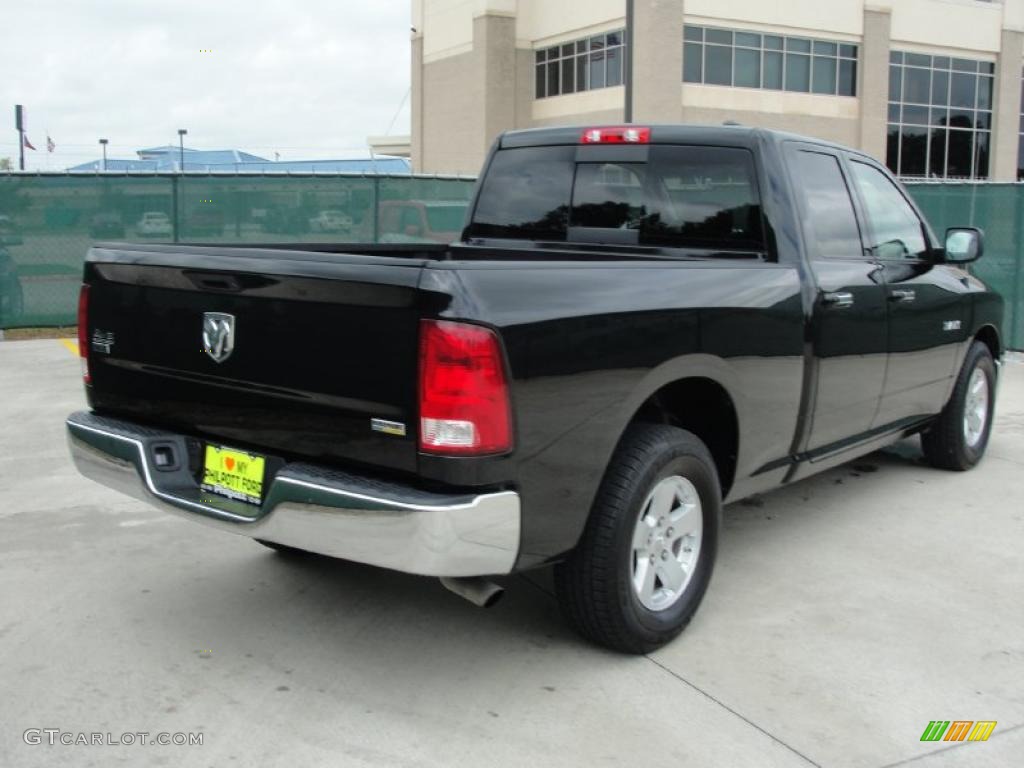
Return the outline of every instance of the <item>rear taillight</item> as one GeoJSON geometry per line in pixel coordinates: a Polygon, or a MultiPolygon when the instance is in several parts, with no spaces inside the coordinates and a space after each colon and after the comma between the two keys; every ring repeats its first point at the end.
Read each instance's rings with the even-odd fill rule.
{"type": "Polygon", "coordinates": [[[420,449],[426,452],[451,455],[479,455],[507,452],[512,446],[509,392],[500,342],[494,331],[479,326],[447,321],[422,320],[420,326],[420,379],[419,383],[420,449]]]}
{"type": "Polygon", "coordinates": [[[88,310],[90,285],[83,284],[80,290],[77,317],[77,327],[78,345],[83,377],[86,384],[92,383],[89,368],[88,320],[88,310]]]}
{"type": "Polygon", "coordinates": [[[650,128],[646,127],[624,126],[611,126],[607,127],[600,127],[588,128],[583,131],[581,138],[581,143],[586,144],[647,144],[650,140],[650,128]]]}

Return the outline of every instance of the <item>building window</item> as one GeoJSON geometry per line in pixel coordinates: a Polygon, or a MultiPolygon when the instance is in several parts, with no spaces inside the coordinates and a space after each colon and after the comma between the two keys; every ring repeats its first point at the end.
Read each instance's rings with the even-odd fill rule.
{"type": "Polygon", "coordinates": [[[683,82],[846,96],[855,96],[858,46],[849,43],[686,25],[684,29],[684,55],[683,82]]]}
{"type": "Polygon", "coordinates": [[[624,36],[622,29],[570,42],[535,51],[536,99],[620,85],[623,81],[624,36]]]}
{"type": "Polygon", "coordinates": [[[990,62],[908,52],[894,51],[890,53],[887,157],[887,166],[900,177],[961,178],[988,178],[991,137],[994,64],[990,62]]]}

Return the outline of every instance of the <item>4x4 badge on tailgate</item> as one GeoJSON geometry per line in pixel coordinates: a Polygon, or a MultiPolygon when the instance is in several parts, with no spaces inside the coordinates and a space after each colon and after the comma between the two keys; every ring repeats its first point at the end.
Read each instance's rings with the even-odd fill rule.
{"type": "Polygon", "coordinates": [[[112,331],[106,331],[96,328],[91,339],[91,348],[95,351],[110,354],[115,342],[115,333],[112,331]]]}
{"type": "Polygon", "coordinates": [[[224,362],[232,353],[234,344],[235,318],[232,314],[213,312],[205,312],[203,316],[203,328],[202,332],[203,350],[215,361],[219,363],[224,362]]]}

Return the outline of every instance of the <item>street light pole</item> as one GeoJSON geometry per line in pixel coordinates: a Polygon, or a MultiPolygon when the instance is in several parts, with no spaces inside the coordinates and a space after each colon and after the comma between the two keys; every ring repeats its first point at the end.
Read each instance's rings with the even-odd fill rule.
{"type": "Polygon", "coordinates": [[[179,141],[179,172],[183,172],[184,170],[183,140],[184,135],[187,135],[187,129],[178,129],[179,141]]]}
{"type": "Polygon", "coordinates": [[[102,170],[105,172],[107,169],[107,149],[108,139],[104,138],[100,138],[99,143],[102,147],[102,170]]]}
{"type": "Polygon", "coordinates": [[[633,68],[634,46],[633,42],[634,16],[634,0],[626,0],[626,21],[624,35],[625,50],[624,63],[624,84],[625,88],[624,123],[631,123],[633,119],[633,68]]]}
{"type": "Polygon", "coordinates": [[[23,105],[15,105],[16,127],[19,137],[19,169],[24,171],[24,112],[23,105]]]}
{"type": "Polygon", "coordinates": [[[179,237],[180,221],[181,211],[179,201],[179,196],[183,191],[180,187],[184,180],[183,176],[184,170],[184,161],[183,138],[187,133],[187,129],[178,129],[179,143],[179,168],[180,184],[178,176],[171,176],[172,185],[173,227],[173,243],[179,243],[179,237]]]}

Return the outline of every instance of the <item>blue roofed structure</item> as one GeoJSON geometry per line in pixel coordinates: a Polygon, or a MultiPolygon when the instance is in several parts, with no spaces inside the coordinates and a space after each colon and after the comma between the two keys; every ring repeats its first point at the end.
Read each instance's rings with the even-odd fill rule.
{"type": "Polygon", "coordinates": [[[410,162],[407,158],[389,157],[377,157],[364,159],[342,159],[287,161],[267,161],[246,163],[242,170],[256,172],[288,172],[292,173],[333,172],[372,174],[386,174],[403,175],[412,173],[410,162]]]}
{"type": "Polygon", "coordinates": [[[137,150],[137,154],[140,160],[151,160],[177,162],[183,153],[186,163],[195,161],[210,164],[222,164],[248,162],[267,162],[267,159],[238,150],[197,150],[189,148],[182,148],[172,145],[167,145],[159,147],[137,150]]]}
{"type": "MultiPolygon", "coordinates": [[[[137,150],[137,159],[107,158],[105,168],[109,172],[178,172],[271,173],[341,173],[407,175],[411,173],[411,164],[406,157],[370,157],[366,158],[274,161],[238,150],[198,150],[167,145],[137,150]]],[[[72,172],[100,173],[105,167],[100,159],[68,168],[72,172]]]]}

